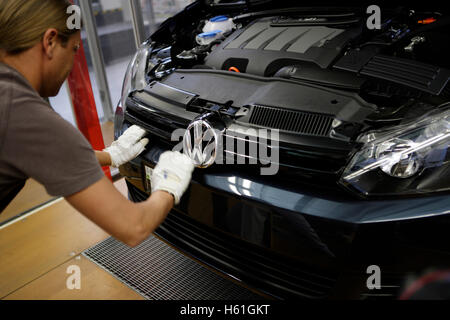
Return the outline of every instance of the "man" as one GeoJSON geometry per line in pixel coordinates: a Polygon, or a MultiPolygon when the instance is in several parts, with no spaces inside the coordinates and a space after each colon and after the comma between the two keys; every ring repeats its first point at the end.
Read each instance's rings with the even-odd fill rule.
{"type": "Polygon", "coordinates": [[[45,186],[49,195],[62,196],[76,209],[111,235],[130,246],[135,246],[147,238],[162,222],[174,204],[178,203],[189,183],[194,166],[189,158],[177,152],[169,152],[162,154],[152,177],[152,195],[147,201],[136,204],[125,198],[102,173],[101,166],[109,165],[118,166],[130,160],[143,151],[149,140],[143,138],[145,131],[134,125],[108,149],[94,152],[79,131],[59,116],[42,98],[56,95],[72,68],[75,55],[80,45],[80,30],[68,30],[66,9],[71,4],[66,0],[0,0],[0,97],[0,193],[0,212],[20,190],[28,178],[33,178],[45,186]]]}

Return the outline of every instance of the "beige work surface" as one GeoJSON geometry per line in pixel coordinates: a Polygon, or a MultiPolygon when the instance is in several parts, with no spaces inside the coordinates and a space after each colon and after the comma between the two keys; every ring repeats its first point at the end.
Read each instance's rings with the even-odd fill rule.
{"type": "MultiPolygon", "coordinates": [[[[64,199],[53,205],[8,226],[0,230],[0,299],[142,299],[142,297],[107,273],[107,272],[83,257],[79,260],[75,258],[83,251],[110,236],[70,206],[64,199]],[[67,290],[65,283],[70,274],[66,274],[67,266],[73,264],[79,265],[81,270],[82,290],[67,290]]],[[[123,180],[115,185],[123,190],[123,180]]]]}
{"type": "Polygon", "coordinates": [[[5,297],[5,300],[88,300],[104,299],[125,300],[143,300],[144,298],[124,285],[118,280],[103,270],[83,256],[78,256],[65,263],[45,274],[36,280],[5,297]],[[80,289],[68,289],[66,284],[73,271],[68,267],[78,266],[80,271],[80,289]]]}

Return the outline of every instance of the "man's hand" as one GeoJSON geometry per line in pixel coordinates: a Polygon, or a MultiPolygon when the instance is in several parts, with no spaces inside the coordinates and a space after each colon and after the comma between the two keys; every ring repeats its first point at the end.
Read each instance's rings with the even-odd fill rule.
{"type": "Polygon", "coordinates": [[[189,184],[194,166],[190,158],[179,152],[166,151],[160,157],[158,163],[153,171],[151,178],[152,193],[159,190],[168,192],[174,196],[175,204],[176,206],[180,201],[181,197],[186,190],[189,184]]]}
{"type": "Polygon", "coordinates": [[[147,138],[141,139],[146,134],[145,130],[136,125],[134,125],[129,128],[115,141],[110,146],[102,151],[109,153],[111,160],[111,166],[118,167],[123,164],[133,159],[139,155],[145,148],[149,141],[147,138]]]}

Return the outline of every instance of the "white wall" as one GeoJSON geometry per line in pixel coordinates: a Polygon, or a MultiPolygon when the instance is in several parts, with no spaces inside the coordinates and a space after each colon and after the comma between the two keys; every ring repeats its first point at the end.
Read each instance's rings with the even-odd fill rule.
{"type": "Polygon", "coordinates": [[[100,2],[104,11],[108,10],[112,10],[120,8],[122,8],[122,0],[100,0],[100,2]]]}

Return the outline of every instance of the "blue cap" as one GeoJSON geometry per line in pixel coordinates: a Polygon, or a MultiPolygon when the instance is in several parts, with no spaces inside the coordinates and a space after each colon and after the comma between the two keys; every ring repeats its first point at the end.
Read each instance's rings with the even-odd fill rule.
{"type": "Polygon", "coordinates": [[[222,32],[221,30],[212,30],[214,31],[206,32],[198,34],[198,37],[202,38],[206,38],[213,37],[222,32]]]}
{"type": "Polygon", "coordinates": [[[223,15],[219,15],[221,16],[217,16],[210,19],[210,22],[220,22],[227,21],[228,19],[228,17],[223,15]]]}

